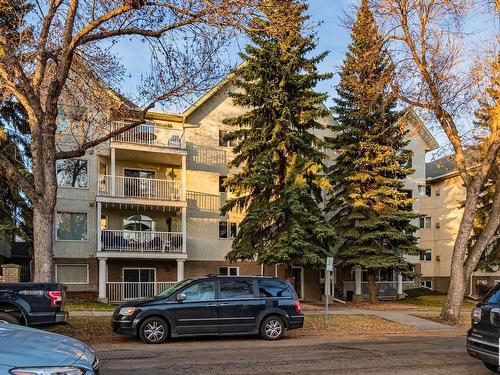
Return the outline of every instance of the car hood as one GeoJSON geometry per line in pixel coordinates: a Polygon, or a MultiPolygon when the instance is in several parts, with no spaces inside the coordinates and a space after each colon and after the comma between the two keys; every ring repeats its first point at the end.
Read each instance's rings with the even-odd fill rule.
{"type": "Polygon", "coordinates": [[[77,340],[64,336],[36,329],[15,325],[0,323],[0,364],[16,367],[20,366],[24,367],[31,366],[68,366],[73,364],[80,359],[84,355],[86,348],[84,344],[77,340]]]}
{"type": "Polygon", "coordinates": [[[154,302],[160,300],[165,300],[167,296],[157,296],[153,297],[138,299],[131,300],[121,304],[117,307],[137,307],[147,303],[154,302]]]}

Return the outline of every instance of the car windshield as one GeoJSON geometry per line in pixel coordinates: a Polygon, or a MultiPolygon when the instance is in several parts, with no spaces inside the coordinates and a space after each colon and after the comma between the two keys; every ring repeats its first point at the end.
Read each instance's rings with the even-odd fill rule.
{"type": "Polygon", "coordinates": [[[500,303],[500,288],[496,287],[498,288],[495,289],[491,292],[489,294],[486,298],[486,302],[496,304],[500,303]]]}
{"type": "Polygon", "coordinates": [[[192,279],[188,279],[181,281],[171,286],[157,295],[161,296],[168,296],[174,293],[192,281],[192,279]]]}

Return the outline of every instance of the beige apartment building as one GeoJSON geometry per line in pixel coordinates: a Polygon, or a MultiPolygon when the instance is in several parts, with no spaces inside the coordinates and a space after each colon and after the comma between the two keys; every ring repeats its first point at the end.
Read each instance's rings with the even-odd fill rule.
{"type": "MultiPolygon", "coordinates": [[[[232,145],[223,141],[223,136],[230,129],[223,125],[223,120],[240,114],[245,110],[234,106],[228,94],[233,87],[224,80],[183,113],[178,114],[150,111],[144,124],[122,134],[91,150],[84,157],[58,162],[59,189],[57,205],[54,250],[56,280],[67,285],[69,294],[83,298],[105,300],[113,303],[159,293],[176,281],[193,276],[218,273],[231,275],[260,274],[274,275],[291,279],[302,299],[320,299],[324,292],[324,270],[298,266],[287,269],[281,264],[263,266],[253,262],[228,263],[224,259],[238,230],[241,214],[220,215],[220,208],[229,193],[223,190],[222,181],[231,172],[226,165],[232,158],[232,145]]],[[[412,165],[416,172],[404,182],[409,193],[416,198],[414,210],[421,211],[419,189],[426,184],[425,167],[425,153],[438,147],[435,140],[415,113],[409,109],[402,118],[409,128],[409,148],[413,153],[412,165]]],[[[349,291],[358,295],[367,294],[364,270],[354,268],[337,294],[344,295],[349,291]]],[[[402,292],[405,285],[414,286],[414,281],[406,281],[395,272],[389,271],[378,276],[382,291],[402,292]]],[[[335,136],[326,128],[317,134],[322,138],[335,136]]],[[[418,267],[419,256],[408,259],[418,267]]],[[[322,122],[328,126],[334,119],[325,117],[322,122]]],[[[113,122],[109,122],[109,127],[118,126],[113,122]]]]}
{"type": "MultiPolygon", "coordinates": [[[[452,158],[448,156],[426,164],[427,185],[422,192],[420,212],[426,216],[420,219],[420,228],[419,232],[420,246],[422,250],[421,260],[422,286],[446,292],[449,286],[452,251],[462,216],[462,210],[459,206],[459,202],[465,200],[465,189],[461,178],[454,165],[452,158]]],[[[473,274],[466,293],[472,295],[478,295],[478,285],[493,286],[500,281],[500,272],[490,273],[478,271],[473,274]]]]}

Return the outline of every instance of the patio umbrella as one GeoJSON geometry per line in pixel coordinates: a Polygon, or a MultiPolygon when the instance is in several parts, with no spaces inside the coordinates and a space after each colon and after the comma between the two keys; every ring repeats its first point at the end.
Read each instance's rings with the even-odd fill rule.
{"type": "Polygon", "coordinates": [[[144,215],[135,215],[126,219],[124,224],[123,227],[124,230],[145,231],[152,230],[153,224],[154,221],[149,217],[144,215]]]}

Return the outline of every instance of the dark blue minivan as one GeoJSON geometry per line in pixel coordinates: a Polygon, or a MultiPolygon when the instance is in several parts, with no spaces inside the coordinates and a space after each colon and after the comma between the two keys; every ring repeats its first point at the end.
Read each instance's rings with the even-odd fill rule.
{"type": "Polygon", "coordinates": [[[162,343],[170,337],[210,335],[260,334],[264,339],[277,340],[283,337],[285,330],[302,328],[304,319],[300,309],[300,302],[290,282],[271,277],[261,276],[232,276],[208,275],[179,282],[155,297],[127,302],[116,308],[112,320],[113,330],[120,334],[139,337],[144,342],[150,344],[162,343]]]}

